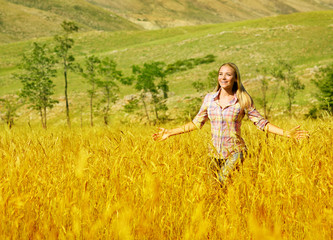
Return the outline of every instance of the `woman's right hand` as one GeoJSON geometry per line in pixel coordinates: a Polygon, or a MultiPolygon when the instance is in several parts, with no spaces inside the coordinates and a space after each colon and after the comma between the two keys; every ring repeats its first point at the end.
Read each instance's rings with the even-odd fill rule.
{"type": "Polygon", "coordinates": [[[162,141],[166,139],[170,136],[170,134],[168,130],[163,128],[158,128],[158,132],[153,134],[153,139],[156,141],[162,141]]]}
{"type": "Polygon", "coordinates": [[[295,127],[290,130],[285,131],[284,130],[283,135],[287,137],[296,139],[297,140],[303,138],[308,137],[310,136],[308,131],[304,130],[299,130],[300,126],[297,126],[295,127]]]}

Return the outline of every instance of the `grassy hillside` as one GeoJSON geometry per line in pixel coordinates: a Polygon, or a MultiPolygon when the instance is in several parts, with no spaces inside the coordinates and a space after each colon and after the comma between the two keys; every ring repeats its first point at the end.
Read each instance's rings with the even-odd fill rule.
{"type": "Polygon", "coordinates": [[[44,1],[0,0],[0,18],[1,29],[0,42],[4,43],[7,42],[52,35],[60,31],[59,25],[64,19],[69,19],[78,23],[82,31],[100,30],[111,31],[140,29],[140,27],[122,18],[108,10],[99,7],[82,0],[71,0],[67,1],[59,0],[44,1]]]}
{"type": "MultiPolygon", "coordinates": [[[[131,65],[154,61],[162,61],[169,63],[182,59],[194,57],[202,57],[208,54],[213,54],[217,56],[217,62],[206,65],[202,65],[192,70],[172,75],[168,78],[172,95],[169,102],[170,106],[177,107],[185,96],[196,94],[191,82],[198,80],[205,80],[210,71],[215,70],[224,62],[235,62],[240,68],[244,84],[250,93],[255,98],[257,94],[258,83],[256,70],[271,66],[279,58],[290,62],[295,68],[298,75],[306,85],[306,89],[297,96],[297,105],[308,106],[310,102],[314,100],[313,94],[315,89],[309,80],[314,77],[314,68],[333,62],[333,48],[332,44],[333,38],[333,11],[320,12],[301,13],[240,22],[190,27],[183,27],[150,31],[114,32],[98,32],[94,31],[75,35],[76,44],[74,48],[74,54],[77,60],[82,64],[85,56],[93,54],[100,57],[109,56],[117,62],[120,69],[130,75],[131,65]]],[[[32,41],[19,42],[1,45],[0,52],[0,96],[16,92],[20,87],[20,83],[11,78],[12,74],[18,71],[17,66],[22,54],[32,48],[32,41]]],[[[75,103],[75,98],[84,98],[87,86],[80,76],[70,73],[69,91],[73,109],[80,108],[75,103]]],[[[57,87],[57,97],[62,100],[63,92],[63,79],[59,71],[59,77],[55,79],[57,87]]],[[[135,92],[132,87],[121,87],[121,97],[135,92]]],[[[42,38],[37,41],[53,44],[52,38],[42,38]]],[[[281,94],[279,101],[282,106],[286,100],[281,94]]],[[[61,102],[59,109],[64,108],[61,102]]]]}
{"type": "Polygon", "coordinates": [[[47,33],[52,35],[57,33],[60,29],[59,27],[64,18],[54,14],[39,10],[13,4],[6,1],[0,0],[0,13],[1,11],[0,20],[1,18],[0,25],[1,29],[0,34],[0,42],[4,43],[14,41],[21,39],[26,39],[37,38],[43,36],[47,33]]]}
{"type": "Polygon", "coordinates": [[[215,0],[196,1],[186,0],[153,1],[147,0],[115,0],[111,1],[105,0],[88,0],[88,1],[116,12],[126,18],[145,28],[150,29],[177,26],[194,25],[212,23],[216,23],[245,20],[280,14],[290,14],[288,13],[333,9],[333,1],[325,0],[314,1],[310,0],[290,0],[286,1],[280,0],[263,0],[259,1],[255,0],[238,1],[228,0],[223,1],[215,0]]]}
{"type": "Polygon", "coordinates": [[[146,0],[67,0],[50,0],[46,1],[42,0],[0,0],[0,43],[6,43],[16,41],[49,36],[60,31],[58,25],[65,19],[69,19],[78,23],[82,31],[100,30],[109,31],[147,29],[151,30],[169,27],[197,25],[226,22],[234,22],[248,19],[252,19],[281,14],[287,14],[295,12],[313,11],[333,9],[333,3],[328,0],[290,0],[286,1],[278,0],[272,1],[268,0],[254,1],[256,0],[236,1],[228,0],[224,1],[216,0],[197,1],[183,0],[154,1],[146,0]]]}

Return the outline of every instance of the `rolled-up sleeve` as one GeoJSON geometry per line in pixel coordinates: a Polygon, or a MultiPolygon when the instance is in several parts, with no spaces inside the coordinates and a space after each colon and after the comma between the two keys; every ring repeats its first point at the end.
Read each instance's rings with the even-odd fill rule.
{"type": "Polygon", "coordinates": [[[192,121],[197,128],[201,129],[207,120],[208,118],[208,107],[210,99],[210,94],[207,94],[204,99],[203,103],[199,111],[195,117],[192,121]]]}
{"type": "Polygon", "coordinates": [[[263,117],[261,115],[256,109],[253,104],[252,106],[248,108],[247,114],[249,118],[254,124],[257,128],[263,131],[264,131],[265,126],[270,122],[263,117]]]}

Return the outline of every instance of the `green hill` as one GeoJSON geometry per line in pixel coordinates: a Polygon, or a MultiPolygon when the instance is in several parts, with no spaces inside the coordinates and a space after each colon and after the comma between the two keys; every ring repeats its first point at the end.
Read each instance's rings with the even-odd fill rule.
{"type": "Polygon", "coordinates": [[[240,1],[228,0],[223,1],[215,0],[196,1],[188,0],[173,0],[161,1],[139,0],[49,0],[0,0],[0,43],[5,43],[36,38],[49,36],[59,32],[59,23],[65,20],[72,20],[79,24],[81,31],[89,31],[93,30],[108,31],[123,31],[145,29],[150,30],[171,27],[200,25],[227,22],[233,22],[283,14],[288,14],[296,12],[303,12],[333,9],[333,3],[329,0],[290,0],[286,1],[280,0],[263,0],[259,1],[255,0],[240,1]]]}
{"type": "MultiPolygon", "coordinates": [[[[117,62],[120,69],[127,74],[131,74],[131,65],[136,64],[140,65],[145,62],[160,61],[172,63],[178,60],[196,57],[202,57],[208,54],[213,54],[217,56],[217,62],[205,65],[201,65],[194,69],[169,76],[171,96],[169,104],[174,107],[180,104],[176,102],[187,96],[197,95],[191,83],[197,80],[204,81],[210,71],[215,70],[224,62],[234,62],[239,66],[245,87],[255,99],[258,90],[257,69],[271,66],[278,59],[283,59],[291,63],[295,68],[299,77],[306,86],[305,90],[297,96],[297,106],[308,106],[310,102],[314,100],[313,94],[315,89],[309,80],[314,77],[315,69],[323,65],[333,62],[333,11],[318,11],[320,12],[299,13],[231,23],[172,28],[150,31],[131,31],[111,32],[95,31],[79,33],[74,36],[75,41],[74,54],[78,62],[82,64],[85,57],[93,54],[100,57],[109,56],[117,62]]],[[[33,40],[18,42],[0,45],[0,97],[17,91],[20,87],[20,83],[11,77],[13,73],[18,71],[17,65],[21,59],[21,55],[31,49],[33,40]]],[[[70,98],[72,102],[72,108],[77,110],[79,107],[74,99],[85,99],[87,86],[80,76],[70,73],[69,78],[69,84],[70,98]]],[[[61,100],[63,96],[63,79],[59,71],[59,77],[55,79],[57,90],[56,96],[61,100]]],[[[135,92],[132,87],[121,87],[121,97],[135,92]]],[[[53,38],[41,38],[37,41],[53,45],[53,38]]],[[[281,95],[278,101],[283,105],[286,99],[281,95]]]]}
{"type": "Polygon", "coordinates": [[[64,20],[69,20],[77,22],[81,31],[101,30],[108,31],[131,30],[137,30],[142,28],[117,15],[108,10],[89,3],[83,0],[70,0],[66,1],[60,0],[38,1],[14,0],[4,1],[6,0],[0,0],[0,42],[3,43],[14,41],[53,35],[53,34],[61,32],[60,23],[64,20]]]}

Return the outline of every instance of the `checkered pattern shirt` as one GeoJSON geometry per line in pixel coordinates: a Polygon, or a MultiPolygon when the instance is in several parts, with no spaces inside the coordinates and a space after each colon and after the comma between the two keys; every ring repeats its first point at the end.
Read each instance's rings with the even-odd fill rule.
{"type": "Polygon", "coordinates": [[[263,130],[268,122],[267,120],[263,118],[253,105],[244,111],[241,108],[235,93],[233,100],[232,99],[223,109],[218,102],[218,95],[220,91],[207,94],[201,107],[193,122],[200,129],[209,118],[211,125],[211,134],[213,147],[210,147],[210,155],[217,158],[226,158],[232,154],[246,150],[246,146],[244,141],[241,137],[241,122],[246,113],[251,121],[255,124],[258,129],[263,130]]]}

